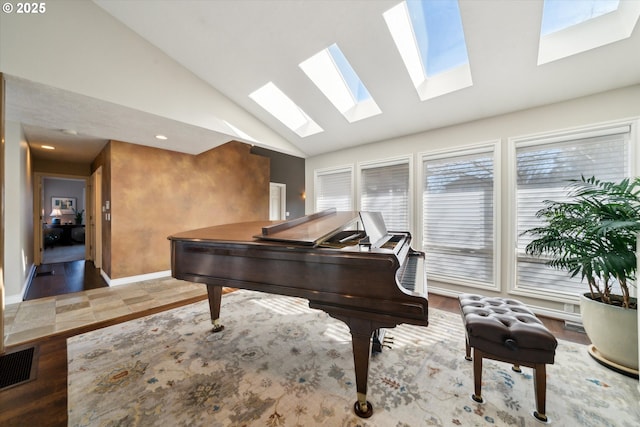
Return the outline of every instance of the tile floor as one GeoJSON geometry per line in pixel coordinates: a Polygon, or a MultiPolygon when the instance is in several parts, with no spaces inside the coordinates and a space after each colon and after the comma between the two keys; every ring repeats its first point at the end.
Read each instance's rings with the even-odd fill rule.
{"type": "Polygon", "coordinates": [[[27,301],[5,306],[5,345],[10,346],[57,333],[125,315],[174,303],[188,299],[206,299],[207,294],[205,285],[182,281],[171,278],[163,278],[112,287],[102,288],[27,301]]]}

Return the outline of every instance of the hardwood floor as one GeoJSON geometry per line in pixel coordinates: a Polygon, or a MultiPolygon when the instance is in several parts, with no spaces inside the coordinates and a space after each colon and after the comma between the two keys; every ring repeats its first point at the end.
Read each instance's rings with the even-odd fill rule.
{"type": "MultiPolygon", "coordinates": [[[[39,354],[37,378],[33,381],[0,391],[0,426],[15,426],[36,425],[42,427],[67,425],[67,354],[66,339],[71,336],[99,328],[123,322],[179,306],[185,304],[177,303],[169,307],[163,307],[144,311],[103,322],[99,324],[77,329],[39,340],[35,342],[7,349],[8,353],[33,345],[39,346],[39,354]]],[[[557,338],[587,344],[588,340],[584,334],[564,329],[563,322],[549,319],[542,319],[557,338]]],[[[429,302],[430,307],[458,313],[458,303],[456,299],[433,295],[429,295],[429,302]]]]}
{"type": "Polygon", "coordinates": [[[108,286],[104,279],[100,276],[100,270],[95,267],[92,261],[78,260],[74,261],[61,263],[43,264],[37,267],[35,276],[31,282],[25,296],[24,300],[31,300],[46,297],[76,292],[108,286]]]}

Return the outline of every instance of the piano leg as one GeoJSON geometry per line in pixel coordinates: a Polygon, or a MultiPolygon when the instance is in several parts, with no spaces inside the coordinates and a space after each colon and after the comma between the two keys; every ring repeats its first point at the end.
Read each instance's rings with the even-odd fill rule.
{"type": "Polygon", "coordinates": [[[334,306],[323,304],[310,300],[309,305],[312,308],[323,310],[332,317],[343,322],[349,327],[352,339],[352,347],[354,362],[356,380],[357,400],[354,405],[354,411],[360,418],[368,418],[372,416],[373,410],[371,403],[367,401],[367,385],[372,336],[375,330],[382,328],[394,328],[398,323],[381,319],[379,320],[373,320],[364,318],[354,317],[344,309],[334,306]]]}
{"type": "Polygon", "coordinates": [[[373,413],[373,408],[370,402],[366,400],[369,363],[371,348],[371,337],[376,327],[369,321],[355,318],[351,318],[344,322],[349,326],[351,332],[356,380],[357,396],[357,400],[354,405],[354,411],[360,418],[369,418],[373,413]]]}
{"type": "Polygon", "coordinates": [[[366,400],[369,361],[371,336],[372,330],[368,335],[357,333],[352,330],[352,344],[356,377],[357,399],[354,405],[354,411],[360,418],[370,418],[373,412],[372,404],[366,400]]]}
{"type": "Polygon", "coordinates": [[[207,284],[207,290],[212,324],[213,324],[212,332],[214,333],[221,332],[225,327],[219,323],[220,319],[220,312],[222,292],[222,286],[207,284]]]}

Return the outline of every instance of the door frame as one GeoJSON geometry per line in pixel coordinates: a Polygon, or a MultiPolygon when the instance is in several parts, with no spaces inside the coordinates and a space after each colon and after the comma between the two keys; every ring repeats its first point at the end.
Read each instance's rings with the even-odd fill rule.
{"type": "Polygon", "coordinates": [[[270,181],[269,204],[269,218],[270,220],[274,219],[283,220],[287,218],[286,211],[286,184],[271,182],[270,181]],[[272,196],[274,190],[277,190],[279,195],[278,199],[280,215],[280,218],[271,218],[272,196]]]}
{"type": "Polygon", "coordinates": [[[92,260],[96,269],[101,269],[102,265],[102,213],[101,209],[102,191],[102,165],[92,173],[90,180],[92,185],[91,198],[86,205],[91,207],[91,215],[86,216],[88,220],[85,229],[89,226],[89,233],[91,245],[89,251],[88,259],[92,260]]]}
{"type": "Polygon", "coordinates": [[[44,249],[43,234],[42,232],[44,220],[43,203],[44,199],[43,188],[43,180],[46,178],[57,178],[78,180],[85,182],[85,252],[84,260],[92,260],[90,248],[95,239],[91,236],[91,232],[87,233],[87,226],[88,220],[93,214],[93,203],[94,197],[91,184],[91,177],[56,173],[34,172],[33,211],[33,227],[34,231],[33,235],[34,243],[34,265],[38,266],[42,264],[43,253],[44,249]]]}

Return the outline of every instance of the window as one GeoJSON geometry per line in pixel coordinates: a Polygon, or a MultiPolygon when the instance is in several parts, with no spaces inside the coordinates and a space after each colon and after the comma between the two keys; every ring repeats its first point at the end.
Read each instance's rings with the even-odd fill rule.
{"type": "Polygon", "coordinates": [[[545,0],[542,19],[538,52],[538,65],[544,64],[609,44],[623,40],[631,36],[640,17],[640,1],[598,0],[545,0]]]}
{"type": "Polygon", "coordinates": [[[315,211],[317,212],[332,208],[335,208],[339,211],[350,211],[354,209],[353,204],[352,184],[353,180],[353,167],[343,167],[343,168],[315,171],[315,211]]]}
{"type": "Polygon", "coordinates": [[[590,131],[553,137],[515,141],[516,169],[517,176],[516,189],[516,235],[517,241],[516,286],[519,291],[548,297],[572,295],[578,296],[586,291],[586,285],[581,282],[580,277],[571,278],[566,271],[554,269],[545,265],[543,259],[526,256],[525,247],[532,240],[531,236],[520,236],[524,231],[541,224],[540,220],[535,217],[535,213],[542,208],[544,200],[563,201],[570,180],[594,176],[601,180],[616,181],[628,176],[630,172],[630,125],[597,129],[590,131]]]}
{"type": "Polygon", "coordinates": [[[543,15],[541,27],[541,35],[544,36],[574,26],[579,25],[588,21],[615,11],[619,8],[619,0],[544,0],[543,15]]]}
{"type": "Polygon", "coordinates": [[[296,104],[272,82],[270,82],[248,95],[257,103],[291,130],[301,137],[307,137],[323,131],[323,129],[314,121],[296,104]]]}
{"type": "Polygon", "coordinates": [[[381,111],[352,67],[336,43],[332,45],[299,64],[300,67],[305,73],[350,123],[370,117],[381,113],[381,111]]]}
{"type": "Polygon", "coordinates": [[[437,155],[423,155],[422,173],[423,185],[422,209],[423,215],[423,248],[426,253],[426,265],[429,276],[444,281],[494,287],[495,267],[495,231],[494,170],[495,162],[494,158],[495,144],[470,150],[459,151],[437,155]]]}
{"type": "Polygon", "coordinates": [[[408,159],[400,159],[400,160],[381,163],[360,164],[361,171],[360,192],[360,205],[362,211],[382,212],[388,231],[410,231],[410,164],[408,159]]]}
{"type": "Polygon", "coordinates": [[[432,1],[407,0],[400,3],[385,12],[383,16],[402,59],[419,96],[422,101],[471,86],[472,80],[462,22],[458,4],[456,0],[432,1]]]}

